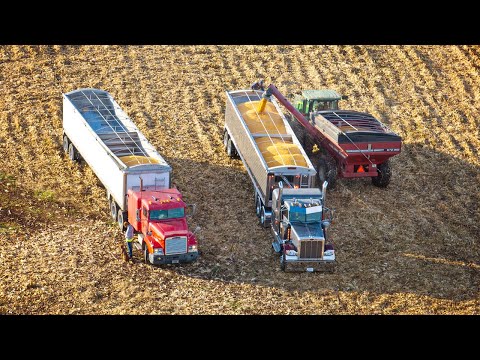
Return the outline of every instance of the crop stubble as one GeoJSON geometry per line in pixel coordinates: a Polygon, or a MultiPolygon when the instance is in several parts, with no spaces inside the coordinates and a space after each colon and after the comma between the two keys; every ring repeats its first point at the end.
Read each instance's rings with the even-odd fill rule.
{"type": "Polygon", "coordinates": [[[472,46],[71,46],[1,46],[0,51],[0,274],[0,313],[32,314],[217,313],[268,314],[280,313],[307,314],[363,313],[478,314],[480,277],[479,228],[479,132],[480,48],[472,46]],[[305,88],[329,87],[349,96],[342,107],[371,112],[404,138],[403,153],[392,159],[394,175],[388,189],[374,188],[368,180],[339,181],[336,188],[328,193],[327,204],[336,210],[336,220],[331,230],[337,249],[338,266],[335,274],[281,273],[277,259],[270,253],[270,234],[256,225],[251,184],[240,160],[229,160],[223,151],[224,90],[248,87],[259,75],[276,84],[286,95],[305,88]],[[189,265],[159,268],[138,263],[130,266],[122,261],[118,245],[124,238],[108,215],[104,189],[87,165],[71,163],[61,151],[62,126],[61,93],[83,87],[107,89],[173,167],[173,179],[189,203],[197,203],[197,213],[189,225],[201,225],[199,261],[189,265]]]}

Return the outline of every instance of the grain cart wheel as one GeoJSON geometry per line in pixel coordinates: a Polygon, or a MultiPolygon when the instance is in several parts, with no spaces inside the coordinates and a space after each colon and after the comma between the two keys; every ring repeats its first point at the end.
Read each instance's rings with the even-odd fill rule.
{"type": "Polygon", "coordinates": [[[262,206],[262,201],[260,199],[258,194],[256,194],[255,204],[256,208],[256,213],[257,217],[260,217],[262,206]]]}
{"type": "Polygon", "coordinates": [[[320,187],[323,185],[324,181],[328,181],[328,187],[333,188],[335,184],[337,175],[337,168],[336,163],[334,159],[330,157],[321,157],[317,163],[317,174],[319,182],[318,187],[320,187]]]}
{"type": "Polygon", "coordinates": [[[126,227],[124,225],[125,220],[127,217],[127,212],[124,212],[120,209],[118,209],[117,222],[122,232],[126,231],[126,227]]]}
{"type": "Polygon", "coordinates": [[[70,153],[69,152],[69,140],[66,134],[65,136],[64,134],[63,139],[63,149],[66,154],[70,153]]]}
{"type": "Polygon", "coordinates": [[[389,183],[391,178],[392,172],[391,166],[389,160],[388,160],[383,163],[378,165],[377,166],[377,171],[378,175],[376,177],[372,177],[372,182],[375,186],[384,188],[388,186],[389,183]]]}
{"type": "Polygon", "coordinates": [[[148,257],[149,253],[148,248],[145,242],[143,243],[144,253],[144,258],[143,256],[144,263],[149,264],[149,259],[148,257]]]}
{"type": "Polygon", "coordinates": [[[70,143],[68,147],[68,153],[70,160],[75,161],[79,160],[78,159],[78,153],[73,144],[74,143],[70,143]]]}
{"type": "Polygon", "coordinates": [[[223,141],[224,147],[226,150],[227,148],[229,137],[228,131],[225,128],[224,133],[223,141]]]}
{"type": "Polygon", "coordinates": [[[117,219],[117,211],[118,211],[116,202],[115,201],[112,197],[110,200],[110,214],[113,220],[116,221],[117,219]]]}
{"type": "Polygon", "coordinates": [[[230,137],[227,142],[227,155],[231,158],[237,157],[236,156],[236,150],[234,145],[230,137]]]}

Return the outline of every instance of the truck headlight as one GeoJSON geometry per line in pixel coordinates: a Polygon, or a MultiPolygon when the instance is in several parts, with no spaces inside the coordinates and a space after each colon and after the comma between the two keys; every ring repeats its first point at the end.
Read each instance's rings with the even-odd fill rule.
{"type": "Polygon", "coordinates": [[[164,255],[164,253],[163,248],[154,248],[154,254],[159,255],[164,255]]]}
{"type": "Polygon", "coordinates": [[[197,250],[197,245],[192,245],[188,246],[188,252],[196,252],[197,250]]]}

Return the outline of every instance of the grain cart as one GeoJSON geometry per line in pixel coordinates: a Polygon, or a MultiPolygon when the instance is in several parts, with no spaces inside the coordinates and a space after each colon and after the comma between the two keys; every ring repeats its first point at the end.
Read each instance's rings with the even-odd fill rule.
{"type": "MultiPolygon", "coordinates": [[[[300,205],[283,204],[282,193],[275,198],[271,198],[278,187],[285,187],[284,198],[290,201],[297,199],[309,199],[301,206],[311,200],[318,203],[323,199],[318,189],[312,188],[316,172],[281,110],[274,99],[262,97],[262,92],[253,90],[226,91],[225,125],[223,139],[227,155],[233,158],[238,156],[242,161],[252,182],[254,188],[255,208],[261,226],[271,228],[274,233],[273,249],[282,255],[281,260],[283,270],[287,262],[306,265],[309,270],[314,270],[313,264],[334,261],[334,251],[325,253],[325,240],[322,227],[326,224],[318,221],[306,227],[303,221],[284,219],[283,207],[293,206],[296,210],[300,205]],[[292,234],[298,234],[293,237],[284,237],[284,229],[288,225],[292,234]],[[272,217],[272,206],[280,212],[272,217]],[[307,236],[306,231],[312,230],[307,236]]],[[[324,220],[326,212],[320,207],[315,207],[315,219],[324,220]]]]}
{"type": "MultiPolygon", "coordinates": [[[[124,222],[128,220],[138,234],[138,248],[143,249],[144,261],[155,264],[177,263],[194,261],[198,256],[196,235],[188,230],[186,218],[186,211],[189,206],[184,203],[181,193],[175,188],[170,188],[170,176],[171,168],[163,158],[148,141],[124,111],[119,106],[108,92],[96,89],[79,89],[63,95],[63,148],[73,162],[82,158],[97,176],[106,189],[112,219],[124,230],[124,222]]],[[[191,204],[193,216],[195,206],[191,204]]]]}
{"type": "Polygon", "coordinates": [[[295,107],[282,95],[275,85],[271,84],[266,91],[269,95],[274,95],[282,105],[286,107],[297,121],[291,121],[292,127],[314,163],[320,183],[327,180],[332,187],[337,177],[342,178],[348,178],[371,177],[373,185],[380,187],[387,187],[390,181],[392,172],[389,158],[400,153],[402,139],[385,125],[370,114],[351,110],[338,110],[338,103],[343,97],[332,90],[306,90],[294,99],[295,107]],[[324,150],[322,155],[313,156],[313,144],[324,150]]]}

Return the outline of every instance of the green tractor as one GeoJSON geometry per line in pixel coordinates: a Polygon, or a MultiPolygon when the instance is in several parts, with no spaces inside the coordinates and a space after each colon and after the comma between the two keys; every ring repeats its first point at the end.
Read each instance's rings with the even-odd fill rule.
{"type": "Polygon", "coordinates": [[[326,110],[339,110],[338,101],[342,99],[346,99],[346,97],[339,94],[336,91],[327,89],[323,89],[321,90],[303,90],[301,95],[295,95],[293,99],[293,103],[296,109],[300,111],[304,116],[308,116],[311,112],[315,111],[326,110]]]}

